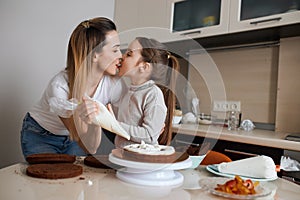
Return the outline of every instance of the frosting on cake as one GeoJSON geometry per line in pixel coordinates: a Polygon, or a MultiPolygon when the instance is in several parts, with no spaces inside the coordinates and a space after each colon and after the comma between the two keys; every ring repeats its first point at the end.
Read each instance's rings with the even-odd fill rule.
{"type": "Polygon", "coordinates": [[[257,157],[253,157],[239,160],[226,163],[222,163],[218,165],[218,168],[219,172],[233,174],[251,177],[262,178],[272,178],[277,177],[276,168],[275,164],[272,158],[271,158],[267,156],[255,156],[257,157]]]}
{"type": "Polygon", "coordinates": [[[125,146],[124,145],[124,149],[128,151],[137,153],[147,155],[171,155],[175,153],[175,151],[174,147],[170,146],[161,145],[157,144],[153,145],[151,144],[147,144],[143,141],[141,141],[141,144],[132,144],[125,146]]]}

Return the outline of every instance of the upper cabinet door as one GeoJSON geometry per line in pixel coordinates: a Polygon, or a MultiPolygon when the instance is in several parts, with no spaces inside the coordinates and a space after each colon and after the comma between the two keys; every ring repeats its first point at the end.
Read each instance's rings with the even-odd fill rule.
{"type": "Polygon", "coordinates": [[[169,21],[170,27],[170,31],[179,38],[184,39],[185,36],[196,38],[227,33],[228,32],[230,0],[173,0],[168,0],[167,14],[168,12],[171,20],[169,21]]]}
{"type": "Polygon", "coordinates": [[[229,32],[235,32],[251,30],[266,28],[285,25],[296,23],[300,23],[300,0],[231,0],[230,17],[230,23],[229,32]]]}
{"type": "Polygon", "coordinates": [[[124,31],[138,27],[138,23],[139,19],[138,14],[139,11],[138,10],[139,0],[115,0],[114,23],[115,22],[117,26],[117,29],[119,32],[124,31]]]}
{"type": "Polygon", "coordinates": [[[138,27],[138,10],[139,0],[115,0],[115,4],[114,21],[117,27],[119,34],[121,44],[120,47],[122,49],[127,49],[127,48],[129,44],[132,40],[133,39],[128,31],[134,29],[138,27]]]}
{"type": "Polygon", "coordinates": [[[168,30],[169,26],[167,21],[168,17],[166,12],[167,6],[167,0],[115,0],[115,9],[114,20],[117,26],[118,30],[120,34],[121,46],[122,49],[127,48],[128,44],[136,37],[139,36],[152,37],[157,39],[163,41],[170,37],[170,33],[168,30]]]}

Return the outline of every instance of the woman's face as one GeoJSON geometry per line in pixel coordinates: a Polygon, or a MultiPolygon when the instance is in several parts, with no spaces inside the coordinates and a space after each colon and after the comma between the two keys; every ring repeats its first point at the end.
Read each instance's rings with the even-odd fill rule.
{"type": "Polygon", "coordinates": [[[138,41],[136,40],[135,40],[131,42],[127,50],[123,56],[123,60],[122,64],[119,69],[119,76],[123,76],[123,75],[127,76],[134,75],[140,63],[142,57],[141,55],[141,51],[142,47],[138,41]]]}
{"type": "Polygon", "coordinates": [[[97,52],[95,56],[98,56],[97,62],[97,66],[98,66],[100,70],[104,72],[104,74],[114,75],[117,73],[119,65],[120,65],[120,60],[122,56],[120,49],[120,42],[118,34],[116,31],[111,31],[106,34],[106,43],[102,50],[98,55],[97,52]]]}

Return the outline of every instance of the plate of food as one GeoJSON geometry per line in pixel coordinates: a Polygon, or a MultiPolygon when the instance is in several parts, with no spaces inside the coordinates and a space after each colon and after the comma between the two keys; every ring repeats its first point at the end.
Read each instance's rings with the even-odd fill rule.
{"type": "Polygon", "coordinates": [[[243,179],[239,176],[236,176],[233,178],[214,177],[203,179],[201,179],[199,183],[200,184],[202,188],[207,190],[211,193],[218,196],[235,199],[255,199],[261,197],[265,197],[271,194],[272,190],[268,187],[267,187],[265,181],[264,184],[259,183],[261,182],[255,181],[255,182],[250,179],[243,179]]]}

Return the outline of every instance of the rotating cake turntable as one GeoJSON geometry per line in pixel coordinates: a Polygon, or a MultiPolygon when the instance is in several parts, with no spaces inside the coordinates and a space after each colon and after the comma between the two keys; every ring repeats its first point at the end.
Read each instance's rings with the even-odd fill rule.
{"type": "Polygon", "coordinates": [[[164,186],[168,186],[173,188],[178,187],[182,184],[184,179],[182,174],[174,170],[180,170],[188,168],[193,164],[190,158],[182,161],[171,163],[158,163],[142,162],[127,160],[119,157],[111,153],[109,156],[109,161],[115,164],[121,165],[125,167],[118,170],[116,176],[121,180],[125,182],[137,185],[152,186],[157,186],[155,187],[164,186]]]}

